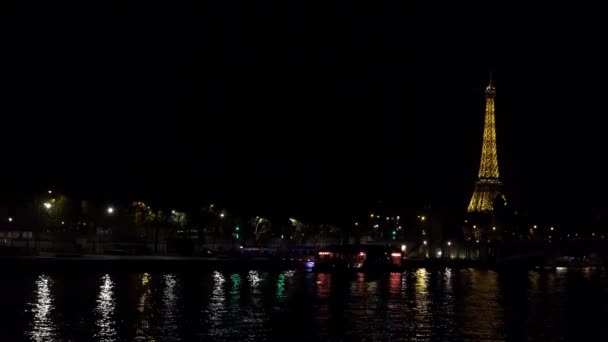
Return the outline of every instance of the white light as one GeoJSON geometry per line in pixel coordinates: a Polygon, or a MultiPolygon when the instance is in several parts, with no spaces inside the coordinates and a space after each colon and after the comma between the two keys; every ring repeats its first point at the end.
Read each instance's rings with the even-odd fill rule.
{"type": "Polygon", "coordinates": [[[172,210],[171,213],[174,214],[177,212],[174,210],[172,210]]]}
{"type": "Polygon", "coordinates": [[[8,222],[12,222],[13,220],[13,218],[12,217],[8,217],[8,222]]]}
{"type": "Polygon", "coordinates": [[[448,241],[447,244],[449,246],[451,246],[452,243],[450,242],[452,241],[448,241]]]}
{"type": "Polygon", "coordinates": [[[108,207],[107,210],[108,213],[111,214],[114,212],[114,208],[112,207],[108,207]]]}
{"type": "Polygon", "coordinates": [[[423,242],[424,245],[427,245],[427,241],[425,239],[423,242]]]}
{"type": "Polygon", "coordinates": [[[50,204],[52,203],[46,202],[43,204],[46,209],[50,209],[52,205],[50,204]]]}
{"type": "Polygon", "coordinates": [[[401,251],[404,252],[406,251],[406,245],[404,244],[402,245],[401,246],[401,251]]]}
{"type": "Polygon", "coordinates": [[[220,213],[220,217],[222,218],[226,215],[224,213],[220,213]]]}
{"type": "Polygon", "coordinates": [[[533,228],[536,229],[539,227],[536,225],[534,225],[533,228]]]}
{"type": "Polygon", "coordinates": [[[496,229],[496,227],[491,228],[495,231],[496,229]]]}
{"type": "Polygon", "coordinates": [[[354,225],[357,226],[359,225],[358,222],[355,222],[354,225]]]}
{"type": "Polygon", "coordinates": [[[63,225],[66,223],[63,221],[60,223],[63,225]]]}
{"type": "Polygon", "coordinates": [[[396,219],[399,220],[400,220],[400,216],[397,216],[396,219]]]}
{"type": "Polygon", "coordinates": [[[48,190],[48,193],[51,194],[52,194],[52,190],[48,190]]]}
{"type": "Polygon", "coordinates": [[[477,228],[476,225],[473,225],[473,229],[476,229],[477,228]]]}
{"type": "Polygon", "coordinates": [[[437,254],[438,257],[441,257],[442,255],[442,251],[438,251],[437,254]]]}
{"type": "Polygon", "coordinates": [[[550,230],[553,231],[554,229],[554,227],[550,227],[550,230]]]}

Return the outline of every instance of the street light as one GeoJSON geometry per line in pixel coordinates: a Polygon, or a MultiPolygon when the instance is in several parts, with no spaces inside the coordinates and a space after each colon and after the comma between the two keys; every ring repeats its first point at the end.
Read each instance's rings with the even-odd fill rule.
{"type": "Polygon", "coordinates": [[[12,222],[13,220],[13,218],[12,217],[8,217],[8,222],[12,222]]]}
{"type": "Polygon", "coordinates": [[[223,218],[225,217],[225,214],[224,213],[220,213],[220,217],[223,218]]]}
{"type": "Polygon", "coordinates": [[[420,217],[421,221],[425,221],[426,219],[426,217],[424,216],[422,216],[420,217]]]}
{"type": "Polygon", "coordinates": [[[114,213],[114,208],[110,206],[110,207],[107,208],[107,213],[111,215],[112,214],[114,213]]]}
{"type": "Polygon", "coordinates": [[[452,241],[448,241],[447,244],[449,246],[451,246],[452,243],[450,242],[452,241]]]}
{"type": "Polygon", "coordinates": [[[428,242],[425,240],[423,242],[424,245],[427,245],[428,242]]]}
{"type": "Polygon", "coordinates": [[[52,206],[52,204],[48,202],[46,202],[42,205],[47,209],[50,209],[52,206]]]}
{"type": "Polygon", "coordinates": [[[48,190],[48,194],[52,194],[52,190],[48,190]]]}

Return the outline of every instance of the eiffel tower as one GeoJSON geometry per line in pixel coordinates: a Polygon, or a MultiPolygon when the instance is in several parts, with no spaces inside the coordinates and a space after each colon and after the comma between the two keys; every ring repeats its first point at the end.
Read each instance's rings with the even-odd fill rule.
{"type": "Polygon", "coordinates": [[[494,211],[494,200],[499,196],[506,202],[504,195],[500,192],[502,184],[499,178],[499,173],[496,141],[495,118],[495,101],[496,89],[492,83],[492,79],[490,76],[490,81],[485,90],[486,103],[485,112],[485,122],[481,158],[479,172],[472,197],[467,209],[468,213],[490,213],[494,211]]]}

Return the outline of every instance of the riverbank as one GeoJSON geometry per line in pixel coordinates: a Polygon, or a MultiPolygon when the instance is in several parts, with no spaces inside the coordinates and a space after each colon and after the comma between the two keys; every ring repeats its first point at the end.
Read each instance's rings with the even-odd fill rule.
{"type": "MultiPolygon", "coordinates": [[[[310,269],[322,271],[340,271],[340,269],[315,267],[313,259],[306,256],[285,257],[281,256],[253,256],[229,255],[202,257],[198,256],[171,256],[149,255],[128,256],[116,255],[64,255],[51,254],[32,256],[0,256],[0,266],[3,270],[24,271],[32,270],[37,271],[121,271],[173,271],[188,272],[213,269],[248,269],[271,270],[294,269],[310,269]]],[[[438,269],[447,267],[456,269],[467,268],[490,269],[513,268],[563,267],[574,266],[603,266],[603,263],[573,263],[561,262],[557,263],[538,260],[524,260],[505,262],[484,262],[479,260],[447,259],[403,259],[401,266],[381,268],[390,271],[417,268],[438,269]]],[[[350,269],[350,271],[370,271],[381,270],[375,267],[371,269],[350,269]]]]}

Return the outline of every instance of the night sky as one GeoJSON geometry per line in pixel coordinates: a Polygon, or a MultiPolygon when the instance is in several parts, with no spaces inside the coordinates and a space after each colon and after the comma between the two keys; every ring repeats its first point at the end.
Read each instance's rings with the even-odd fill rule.
{"type": "Polygon", "coordinates": [[[499,165],[507,194],[516,207],[533,208],[602,207],[606,202],[605,129],[605,20],[602,9],[563,4],[535,4],[450,2],[450,6],[427,1],[417,4],[407,1],[375,2],[242,1],[194,1],[186,5],[175,2],[134,1],[61,3],[44,2],[2,6],[0,13],[0,108],[3,152],[0,174],[0,196],[6,203],[24,194],[51,188],[86,198],[127,200],[140,199],[178,205],[217,200],[229,206],[291,212],[344,212],[373,205],[377,200],[403,207],[430,205],[466,209],[479,166],[483,122],[484,90],[492,70],[497,90],[496,105],[499,165]]]}

